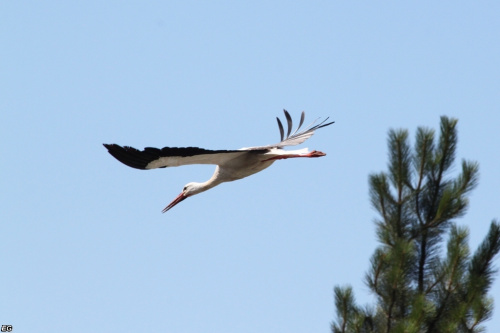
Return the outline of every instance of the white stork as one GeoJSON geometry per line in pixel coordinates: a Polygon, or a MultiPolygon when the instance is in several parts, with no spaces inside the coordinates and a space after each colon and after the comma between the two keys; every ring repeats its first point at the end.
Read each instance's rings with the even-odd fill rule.
{"type": "Polygon", "coordinates": [[[202,183],[192,182],[185,185],[181,193],[168,205],[161,211],[164,213],[185,199],[210,189],[222,183],[241,179],[261,171],[272,165],[276,160],[283,159],[303,157],[311,158],[325,156],[325,153],[314,150],[309,152],[307,148],[290,151],[283,150],[282,147],[297,145],[302,143],[313,135],[315,130],[330,125],[335,122],[324,123],[329,119],[327,118],[315,126],[316,121],[300,132],[298,132],[304,121],[305,115],[303,111],[298,128],[291,135],[292,125],[292,120],[288,112],[284,110],[288,126],[286,138],[284,132],[282,121],[277,117],[281,138],[280,143],[264,146],[244,148],[236,150],[210,150],[194,147],[165,147],[161,149],[148,147],[141,151],[129,146],[122,146],[115,144],[104,144],[110,154],[124,164],[130,167],[143,170],[197,164],[212,164],[217,166],[213,175],[208,181],[202,183]]]}

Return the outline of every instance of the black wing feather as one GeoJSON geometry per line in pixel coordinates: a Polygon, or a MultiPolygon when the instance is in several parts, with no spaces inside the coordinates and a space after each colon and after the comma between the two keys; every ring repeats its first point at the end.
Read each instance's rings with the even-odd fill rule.
{"type": "Polygon", "coordinates": [[[280,132],[280,137],[281,139],[279,143],[265,146],[252,147],[251,150],[262,149],[277,148],[281,148],[285,146],[290,146],[299,144],[303,142],[313,135],[314,131],[321,128],[328,126],[334,123],[334,121],[326,123],[329,118],[325,119],[318,124],[315,124],[317,120],[301,131],[299,131],[302,126],[304,122],[306,112],[302,111],[300,120],[299,125],[295,131],[291,135],[292,125],[292,120],[290,115],[287,110],[283,110],[285,114],[287,121],[288,128],[286,138],[284,135],[284,131],[282,123],[277,116],[277,120],[280,132]]]}
{"type": "Polygon", "coordinates": [[[122,146],[115,144],[103,144],[110,154],[117,159],[117,160],[130,167],[138,169],[145,170],[148,164],[162,157],[171,157],[175,156],[180,157],[185,157],[206,154],[213,154],[234,152],[238,152],[238,150],[211,150],[195,147],[165,147],[161,149],[158,148],[148,147],[141,151],[132,147],[126,146],[122,146]]]}
{"type": "Polygon", "coordinates": [[[280,132],[280,142],[283,141],[284,137],[284,131],[283,126],[279,118],[278,117],[276,118],[277,120],[280,132]]]}
{"type": "Polygon", "coordinates": [[[286,118],[288,127],[287,134],[287,138],[289,137],[293,126],[292,120],[290,115],[287,110],[283,109],[286,118]]]}

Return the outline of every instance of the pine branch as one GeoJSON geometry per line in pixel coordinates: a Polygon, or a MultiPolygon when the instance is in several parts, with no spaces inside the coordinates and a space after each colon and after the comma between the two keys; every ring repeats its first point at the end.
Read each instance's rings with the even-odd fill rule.
{"type": "Polygon", "coordinates": [[[455,158],[456,147],[457,141],[457,135],[456,126],[459,120],[442,116],[441,119],[440,129],[441,133],[438,150],[438,160],[440,165],[440,169],[439,171],[441,175],[451,166],[455,158]]]}
{"type": "Polygon", "coordinates": [[[398,202],[402,201],[403,192],[406,186],[411,183],[411,172],[410,174],[411,157],[410,148],[408,142],[408,131],[404,130],[395,131],[390,129],[389,134],[389,172],[392,184],[397,190],[398,194],[398,202]]]}
{"type": "Polygon", "coordinates": [[[338,333],[342,333],[346,332],[347,327],[352,318],[357,311],[354,303],[354,299],[352,291],[352,288],[349,286],[344,288],[336,287],[334,289],[335,300],[335,304],[337,311],[337,316],[341,326],[334,325],[332,326],[333,332],[338,333]]]}
{"type": "Polygon", "coordinates": [[[458,294],[459,290],[462,286],[462,282],[467,266],[467,261],[469,254],[469,248],[467,244],[468,240],[468,232],[467,228],[463,228],[452,226],[447,248],[448,251],[446,260],[441,266],[440,272],[435,272],[436,280],[434,284],[438,286],[436,290],[431,290],[432,294],[435,295],[436,309],[433,315],[427,324],[429,332],[433,332],[443,325],[453,322],[458,322],[454,319],[449,319],[455,314],[459,319],[464,309],[463,303],[458,298],[458,294]]]}
{"type": "Polygon", "coordinates": [[[443,116],[441,119],[441,133],[438,148],[434,155],[434,157],[429,165],[431,171],[429,175],[430,177],[430,186],[432,190],[429,202],[430,207],[427,209],[426,224],[433,220],[436,213],[435,211],[439,201],[439,195],[446,184],[443,180],[443,176],[454,160],[455,156],[456,143],[457,141],[455,128],[457,121],[456,119],[449,119],[443,116]]]}
{"type": "Polygon", "coordinates": [[[455,226],[454,219],[465,214],[469,204],[468,195],[478,185],[479,167],[476,162],[462,161],[459,176],[451,177],[447,174],[454,164],[457,142],[456,119],[441,117],[440,136],[436,145],[434,141],[434,130],[418,128],[413,152],[408,145],[408,132],[404,130],[390,130],[388,137],[389,155],[388,172],[369,175],[371,203],[381,217],[376,222],[376,232],[380,245],[370,259],[370,268],[365,277],[366,284],[376,296],[376,310],[364,310],[356,306],[351,287],[335,289],[335,300],[337,311],[337,323],[332,323],[332,332],[480,332],[482,322],[491,316],[493,304],[488,295],[496,270],[493,266],[493,260],[500,251],[500,223],[493,221],[488,234],[471,258],[468,243],[468,229],[455,226]],[[442,241],[449,230],[446,257],[441,256],[442,241]]]}
{"type": "Polygon", "coordinates": [[[383,250],[379,248],[375,252],[370,261],[371,263],[371,268],[370,272],[366,274],[365,279],[366,283],[373,292],[382,299],[385,297],[382,290],[379,286],[379,281],[383,272],[386,270],[386,255],[383,250]]]}
{"type": "Polygon", "coordinates": [[[381,214],[385,223],[388,223],[389,219],[388,220],[389,211],[388,206],[395,204],[395,199],[392,197],[387,179],[387,176],[383,173],[378,174],[374,174],[369,176],[370,189],[370,196],[373,207],[381,214]]]}
{"type": "Polygon", "coordinates": [[[368,309],[364,310],[361,309],[356,306],[352,287],[348,286],[344,287],[334,287],[334,294],[335,304],[337,315],[337,323],[332,323],[331,328],[334,333],[356,332],[365,333],[374,332],[373,316],[368,309]]]}
{"type": "Polygon", "coordinates": [[[408,199],[408,194],[411,193],[409,189],[411,185],[411,176],[410,167],[412,159],[410,149],[408,142],[408,131],[404,130],[395,131],[390,129],[389,134],[389,177],[393,186],[396,190],[397,196],[395,204],[395,215],[392,220],[393,222],[393,227],[396,232],[396,238],[403,238],[405,234],[409,229],[409,224],[405,215],[405,204],[408,199]]]}
{"type": "Polygon", "coordinates": [[[496,270],[492,266],[492,260],[497,255],[500,250],[500,224],[495,220],[490,224],[490,228],[488,234],[476,251],[470,263],[469,270],[470,281],[469,282],[470,287],[474,294],[470,295],[475,298],[476,294],[485,295],[488,291],[491,285],[496,270]]]}
{"type": "MultiPolygon", "coordinates": [[[[443,212],[449,213],[450,205],[449,205],[452,194],[447,188],[448,182],[443,180],[444,175],[454,160],[457,140],[456,133],[456,128],[457,120],[448,118],[443,116],[441,120],[439,144],[433,155],[425,162],[427,166],[427,182],[425,186],[425,200],[423,204],[425,212],[423,220],[419,213],[420,220],[419,229],[415,234],[418,235],[419,251],[420,256],[417,271],[417,282],[419,292],[423,292],[424,288],[426,271],[429,261],[433,259],[433,246],[439,241],[441,233],[445,231],[446,224],[450,219],[445,217],[441,218],[443,212]],[[435,228],[435,231],[429,231],[428,228],[435,228]]],[[[419,202],[418,211],[420,211],[420,200],[419,202]]],[[[428,132],[426,137],[431,138],[428,132]]]]}
{"type": "Polygon", "coordinates": [[[422,190],[422,185],[423,181],[426,176],[432,156],[434,152],[434,132],[435,131],[421,128],[418,128],[417,131],[415,148],[416,154],[414,161],[415,169],[417,174],[418,180],[416,188],[414,189],[415,193],[415,212],[417,216],[420,226],[422,226],[425,224],[422,217],[420,206],[420,194],[422,190]]]}

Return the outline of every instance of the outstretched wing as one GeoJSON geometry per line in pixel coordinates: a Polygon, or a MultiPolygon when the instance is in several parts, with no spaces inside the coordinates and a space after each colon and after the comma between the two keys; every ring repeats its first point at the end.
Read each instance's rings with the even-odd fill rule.
{"type": "Polygon", "coordinates": [[[281,141],[279,143],[265,146],[247,148],[245,149],[251,150],[279,148],[301,144],[312,136],[316,130],[330,125],[334,123],[334,122],[325,123],[330,118],[327,118],[321,122],[315,125],[317,119],[303,130],[299,132],[300,129],[303,124],[305,117],[304,111],[302,112],[300,121],[299,125],[295,131],[291,134],[293,123],[290,115],[287,110],[283,110],[287,121],[287,134],[285,138],[284,133],[284,129],[282,123],[278,117],[277,118],[278,125],[280,132],[281,141]]]}
{"type": "Polygon", "coordinates": [[[161,149],[149,147],[146,147],[143,151],[127,146],[122,146],[115,144],[103,144],[110,154],[119,161],[128,166],[133,168],[145,170],[150,169],[179,166],[193,164],[211,164],[218,165],[223,164],[229,160],[247,152],[239,150],[210,150],[194,147],[165,147],[161,149]]]}

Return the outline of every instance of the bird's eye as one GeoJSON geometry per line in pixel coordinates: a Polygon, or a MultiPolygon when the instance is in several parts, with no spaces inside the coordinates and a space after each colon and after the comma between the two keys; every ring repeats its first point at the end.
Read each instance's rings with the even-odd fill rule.
{"type": "Polygon", "coordinates": [[[187,187],[186,185],[183,189],[183,191],[186,191],[187,187]]]}

